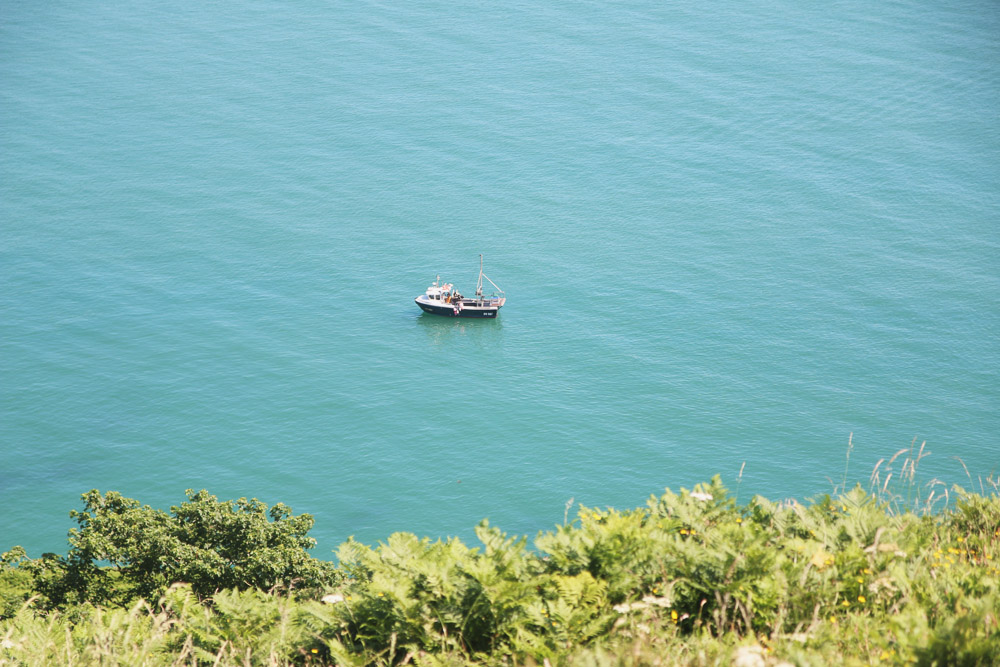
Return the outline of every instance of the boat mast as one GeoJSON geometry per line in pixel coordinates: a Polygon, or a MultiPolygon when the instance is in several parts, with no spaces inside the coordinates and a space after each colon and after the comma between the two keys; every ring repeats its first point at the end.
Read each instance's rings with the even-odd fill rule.
{"type": "Polygon", "coordinates": [[[482,297],[482,289],[483,273],[482,269],[483,265],[483,256],[484,255],[480,254],[480,270],[477,284],[476,295],[478,297],[482,297]]]}

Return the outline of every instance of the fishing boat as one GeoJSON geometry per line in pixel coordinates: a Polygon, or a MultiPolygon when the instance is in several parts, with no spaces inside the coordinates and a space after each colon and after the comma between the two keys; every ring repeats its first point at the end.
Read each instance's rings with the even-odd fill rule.
{"type": "Polygon", "coordinates": [[[426,313],[450,317],[479,318],[496,318],[499,310],[505,303],[505,294],[494,282],[484,275],[482,255],[480,255],[480,270],[474,297],[465,297],[450,283],[443,283],[439,275],[425,293],[415,298],[415,302],[426,313]],[[488,296],[483,294],[483,283],[484,279],[497,290],[488,296]]]}

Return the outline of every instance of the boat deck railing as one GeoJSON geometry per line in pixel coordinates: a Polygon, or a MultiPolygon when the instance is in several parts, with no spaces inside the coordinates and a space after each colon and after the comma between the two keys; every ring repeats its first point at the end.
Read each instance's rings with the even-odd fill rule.
{"type": "Polygon", "coordinates": [[[503,305],[505,299],[503,297],[495,296],[494,297],[472,298],[463,298],[462,301],[463,305],[480,307],[501,306],[503,305]]]}

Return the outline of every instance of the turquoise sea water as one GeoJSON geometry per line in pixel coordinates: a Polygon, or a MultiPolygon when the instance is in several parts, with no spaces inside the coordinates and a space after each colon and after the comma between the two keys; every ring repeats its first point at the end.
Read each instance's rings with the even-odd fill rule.
{"type": "Polygon", "coordinates": [[[113,489],[163,509],[182,501],[185,488],[206,488],[222,498],[252,496],[316,515],[320,557],[350,535],[371,543],[398,531],[468,537],[483,516],[512,533],[532,534],[562,521],[567,502],[634,508],[651,494],[721,475],[742,496],[810,497],[843,482],[848,438],[854,436],[848,480],[865,481],[877,459],[926,440],[919,477],[968,484],[959,456],[975,478],[1000,468],[1000,261],[1000,6],[993,2],[568,2],[33,2],[10,0],[0,10],[0,520],[0,546],[64,552],[69,512],[88,488],[113,489]],[[458,321],[421,314],[412,301],[438,274],[471,293],[480,254],[509,301],[497,321],[458,321]]]}

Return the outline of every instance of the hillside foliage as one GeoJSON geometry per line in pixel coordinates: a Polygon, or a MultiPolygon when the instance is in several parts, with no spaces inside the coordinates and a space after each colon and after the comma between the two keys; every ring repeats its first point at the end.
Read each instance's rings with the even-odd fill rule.
{"type": "Polygon", "coordinates": [[[740,506],[717,478],[708,483],[651,498],[645,506],[626,511],[580,507],[575,519],[529,539],[507,535],[484,520],[476,529],[480,547],[398,533],[373,547],[349,540],[339,548],[337,565],[309,557],[311,517],[253,501],[220,502],[205,492],[189,493],[187,502],[164,514],[114,493],[85,493],[67,555],[28,559],[19,548],[4,554],[0,572],[0,665],[71,664],[185,665],[378,665],[541,664],[561,665],[774,664],[854,664],[989,665],[1000,655],[1000,497],[995,493],[968,493],[956,487],[950,505],[935,512],[901,508],[883,494],[856,489],[803,504],[755,498],[740,506]]]}

